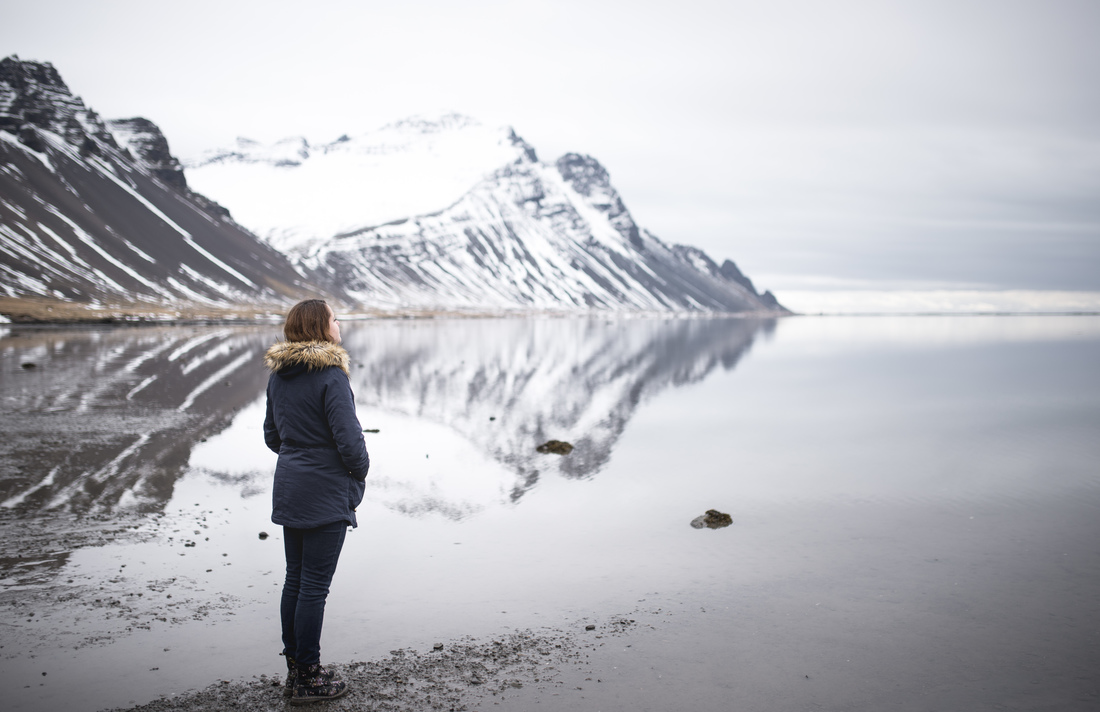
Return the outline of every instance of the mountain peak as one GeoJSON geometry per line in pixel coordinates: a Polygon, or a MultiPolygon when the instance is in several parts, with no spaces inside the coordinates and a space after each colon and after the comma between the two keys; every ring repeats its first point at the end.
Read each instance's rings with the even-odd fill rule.
{"type": "Polygon", "coordinates": [[[74,97],[56,69],[48,62],[20,60],[15,54],[0,60],[0,129],[17,136],[23,145],[39,153],[45,150],[45,139],[40,133],[41,129],[61,136],[69,144],[78,147],[82,155],[100,155],[103,146],[118,147],[104,123],[96,113],[87,108],[79,97],[74,97]]]}
{"type": "Polygon", "coordinates": [[[515,132],[514,128],[508,127],[508,139],[513,146],[521,149],[522,153],[522,157],[516,160],[517,162],[525,159],[527,162],[534,163],[538,162],[537,154],[534,148],[515,132]]]}
{"type": "Polygon", "coordinates": [[[372,131],[346,134],[327,142],[311,144],[299,136],[270,144],[241,139],[227,148],[210,151],[185,163],[189,186],[232,206],[235,217],[280,250],[296,249],[371,226],[441,210],[462,197],[473,186],[502,167],[537,163],[536,151],[510,128],[486,125],[462,114],[448,114],[436,117],[412,117],[372,131]]]}
{"type": "Polygon", "coordinates": [[[162,132],[152,121],[138,117],[114,121],[110,124],[126,147],[121,146],[105,121],[70,92],[53,65],[10,57],[0,60],[0,180],[0,291],[13,298],[33,297],[94,305],[128,303],[138,309],[170,314],[184,304],[232,306],[243,302],[277,304],[299,295],[302,275],[281,255],[229,220],[226,210],[190,190],[162,132]]]}
{"type": "Polygon", "coordinates": [[[158,178],[179,190],[187,190],[187,185],[180,162],[171,154],[167,140],[158,126],[151,121],[141,117],[109,120],[108,125],[116,138],[140,162],[158,178]]]}
{"type": "Polygon", "coordinates": [[[592,156],[568,152],[556,161],[556,168],[564,180],[594,208],[606,214],[614,229],[636,249],[645,250],[645,244],[639,228],[616,189],[612,186],[608,171],[592,156]]]}
{"type": "Polygon", "coordinates": [[[421,116],[414,116],[399,120],[383,126],[380,130],[398,130],[426,134],[439,133],[444,131],[460,129],[472,126],[482,126],[481,122],[471,117],[455,112],[450,112],[434,118],[421,116]]]}
{"type": "Polygon", "coordinates": [[[18,55],[13,54],[0,60],[0,83],[6,83],[16,90],[25,91],[29,88],[36,87],[58,91],[66,95],[72,94],[58,72],[51,63],[19,59],[18,55]]]}
{"type": "MultiPolygon", "coordinates": [[[[733,261],[726,259],[719,269],[720,274],[727,279],[742,285],[751,292],[755,294],[756,290],[751,280],[743,274],[733,261]]],[[[774,303],[774,296],[772,300],[774,303]]]]}
{"type": "Polygon", "coordinates": [[[557,159],[556,166],[560,174],[577,192],[586,197],[590,197],[596,190],[605,191],[611,187],[609,172],[594,157],[575,153],[568,153],[557,159]]]}

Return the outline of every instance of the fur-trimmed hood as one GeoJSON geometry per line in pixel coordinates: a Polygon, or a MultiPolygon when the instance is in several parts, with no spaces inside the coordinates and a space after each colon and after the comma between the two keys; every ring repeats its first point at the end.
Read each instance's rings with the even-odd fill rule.
{"type": "Polygon", "coordinates": [[[350,357],[344,348],[337,344],[325,341],[317,341],[297,342],[281,341],[272,345],[265,354],[264,363],[269,370],[276,373],[291,366],[302,366],[311,371],[333,366],[340,368],[350,379],[350,357]]]}

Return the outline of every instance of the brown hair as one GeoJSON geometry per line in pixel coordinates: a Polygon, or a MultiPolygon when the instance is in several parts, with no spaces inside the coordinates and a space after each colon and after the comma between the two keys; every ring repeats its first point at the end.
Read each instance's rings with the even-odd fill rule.
{"type": "Polygon", "coordinates": [[[287,341],[294,342],[319,341],[332,342],[329,332],[329,323],[330,317],[328,304],[323,299],[309,299],[300,302],[293,306],[288,313],[284,326],[284,335],[287,341]]]}

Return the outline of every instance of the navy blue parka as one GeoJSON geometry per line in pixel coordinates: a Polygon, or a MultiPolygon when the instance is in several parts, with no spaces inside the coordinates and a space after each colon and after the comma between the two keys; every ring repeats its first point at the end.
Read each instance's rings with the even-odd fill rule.
{"type": "Polygon", "coordinates": [[[264,361],[271,373],[267,388],[267,409],[263,432],[267,446],[279,455],[274,478],[272,522],[294,528],[309,529],[341,521],[357,526],[355,509],[363,499],[369,461],[361,426],[357,418],[349,378],[349,356],[338,344],[321,341],[304,342],[277,342],[267,352],[264,361]]]}

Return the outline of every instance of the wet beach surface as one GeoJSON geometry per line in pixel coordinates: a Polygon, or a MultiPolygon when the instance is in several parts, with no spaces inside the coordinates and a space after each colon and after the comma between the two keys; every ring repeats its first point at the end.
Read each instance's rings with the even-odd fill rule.
{"type": "MultiPolygon", "coordinates": [[[[373,461],[359,529],[350,532],[330,596],[322,653],[354,683],[353,693],[330,709],[676,709],[1042,709],[1093,709],[1100,700],[1100,378],[1100,320],[1093,318],[954,318],[735,320],[494,320],[344,324],[359,412],[373,461]],[[693,529],[690,522],[713,507],[733,516],[729,527],[693,529]],[[541,454],[534,448],[552,438],[573,444],[569,455],[541,454]]],[[[262,354],[278,328],[213,326],[97,329],[7,329],[0,336],[4,439],[0,447],[0,610],[5,610],[0,663],[12,709],[97,710],[152,702],[150,709],[282,709],[277,610],[282,561],[281,532],[268,521],[272,455],[262,445],[262,354]]]]}

